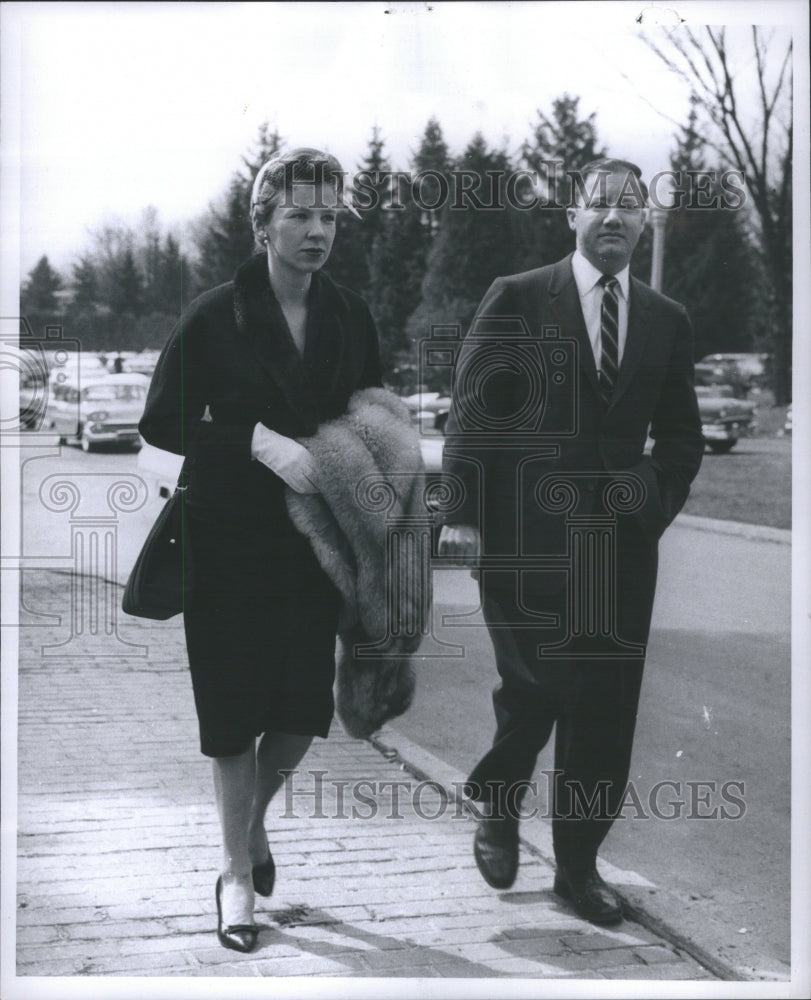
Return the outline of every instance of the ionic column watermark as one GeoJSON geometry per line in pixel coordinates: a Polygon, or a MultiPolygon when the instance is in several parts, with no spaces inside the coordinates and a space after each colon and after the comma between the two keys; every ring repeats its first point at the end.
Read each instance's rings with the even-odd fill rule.
{"type": "MultiPolygon", "coordinates": [[[[613,659],[645,656],[644,645],[624,641],[617,633],[617,566],[616,551],[617,517],[632,514],[642,508],[646,495],[646,484],[637,474],[626,472],[548,474],[540,479],[536,488],[536,500],[546,514],[565,514],[567,537],[567,554],[559,559],[559,567],[567,571],[567,608],[566,637],[559,643],[541,646],[539,652],[544,657],[613,659]]],[[[546,563],[551,570],[553,560],[546,563]]]]}
{"type": "Polygon", "coordinates": [[[42,656],[117,658],[147,655],[147,647],[126,642],[118,635],[118,612],[120,601],[120,589],[116,582],[117,571],[119,514],[136,512],[146,503],[148,493],[146,485],[140,476],[97,473],[57,474],[48,475],[41,483],[39,497],[44,507],[49,511],[69,514],[70,536],[70,635],[62,642],[42,647],[42,656]]]}

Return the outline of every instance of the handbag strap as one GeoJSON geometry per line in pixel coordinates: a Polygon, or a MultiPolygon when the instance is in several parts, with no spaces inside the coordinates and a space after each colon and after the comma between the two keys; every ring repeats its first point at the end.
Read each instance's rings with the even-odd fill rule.
{"type": "Polygon", "coordinates": [[[174,492],[176,494],[178,493],[183,494],[188,489],[188,485],[186,481],[186,476],[185,459],[180,470],[174,492]]]}

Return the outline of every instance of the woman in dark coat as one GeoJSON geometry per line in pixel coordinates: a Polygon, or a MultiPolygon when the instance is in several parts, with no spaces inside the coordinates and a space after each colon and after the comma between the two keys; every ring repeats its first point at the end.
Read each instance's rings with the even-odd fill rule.
{"type": "Polygon", "coordinates": [[[288,516],[284,496],[286,485],[299,493],[318,492],[319,472],[309,452],[294,439],[313,435],[321,423],[342,414],[353,391],[381,383],[376,327],[364,300],[320,272],[332,248],[338,211],[343,207],[343,174],[337,160],[314,149],[300,149],[264,164],[252,189],[251,220],[259,252],[238,270],[234,280],[200,296],[185,312],[164,349],[154,375],[140,429],[147,443],[185,456],[186,509],[194,583],[183,614],[202,752],[213,759],[214,785],[223,834],[224,858],[216,889],[219,940],[226,947],[249,952],[255,944],[254,891],[270,896],[275,872],[264,824],[267,806],[284,781],[280,772],[296,769],[315,736],[327,737],[333,713],[334,650],[340,597],[288,516]]]}

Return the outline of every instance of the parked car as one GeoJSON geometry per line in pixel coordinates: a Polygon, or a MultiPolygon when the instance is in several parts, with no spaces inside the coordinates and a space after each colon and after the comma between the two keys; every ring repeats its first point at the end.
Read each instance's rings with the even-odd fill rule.
{"type": "Polygon", "coordinates": [[[49,380],[51,385],[64,384],[69,381],[77,381],[81,379],[83,383],[91,378],[99,378],[108,374],[107,369],[99,357],[93,354],[74,352],[51,352],[49,360],[49,380]]]}
{"type": "Polygon", "coordinates": [[[49,393],[49,381],[47,361],[44,353],[39,345],[19,347],[13,344],[5,343],[2,349],[3,358],[2,363],[4,367],[17,369],[19,376],[19,429],[37,431],[41,424],[46,407],[49,393]]]}
{"type": "Polygon", "coordinates": [[[137,373],[151,376],[157,364],[160,352],[156,350],[145,350],[137,354],[129,354],[123,358],[123,371],[129,373],[137,373]]]}
{"type": "Polygon", "coordinates": [[[426,473],[431,477],[436,478],[442,470],[442,460],[444,445],[444,437],[438,436],[420,437],[420,447],[426,473]]]}
{"type": "Polygon", "coordinates": [[[753,381],[763,378],[766,374],[770,356],[767,352],[747,352],[742,353],[726,353],[711,355],[702,360],[711,360],[734,365],[745,379],[753,381]]]}
{"type": "Polygon", "coordinates": [[[696,363],[695,368],[697,386],[728,385],[732,387],[735,396],[742,397],[754,388],[761,387],[766,384],[769,354],[762,353],[719,353],[706,356],[696,363]]]}
{"type": "Polygon", "coordinates": [[[451,401],[449,396],[433,391],[425,391],[401,398],[412,414],[412,418],[422,431],[433,429],[443,432],[451,401]]]}
{"type": "Polygon", "coordinates": [[[19,391],[19,426],[21,430],[37,430],[42,416],[42,407],[43,389],[32,382],[27,382],[23,384],[22,379],[19,391]]]}
{"type": "Polygon", "coordinates": [[[53,381],[42,427],[58,433],[61,443],[80,445],[83,451],[89,452],[101,444],[114,444],[140,448],[140,439],[137,426],[144,409],[149,380],[146,376],[133,373],[82,378],[68,377],[63,381],[53,381]]]}
{"type": "Polygon", "coordinates": [[[755,403],[735,398],[732,387],[727,386],[697,386],[696,390],[702,423],[702,430],[707,446],[715,453],[719,454],[729,452],[741,437],[751,434],[755,427],[755,418],[757,407],[755,403]]]}

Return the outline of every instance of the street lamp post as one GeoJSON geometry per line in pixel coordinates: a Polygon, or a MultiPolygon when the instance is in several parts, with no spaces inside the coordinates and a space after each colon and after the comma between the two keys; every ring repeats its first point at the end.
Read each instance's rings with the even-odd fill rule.
{"type": "Polygon", "coordinates": [[[655,291],[662,291],[663,269],[665,245],[665,236],[666,214],[662,208],[652,207],[648,210],[653,230],[653,243],[650,284],[655,291]]]}

